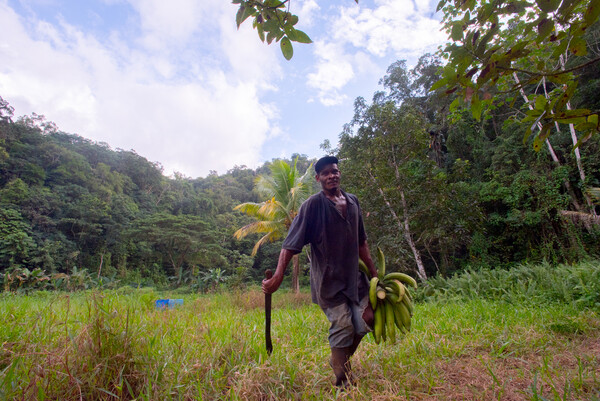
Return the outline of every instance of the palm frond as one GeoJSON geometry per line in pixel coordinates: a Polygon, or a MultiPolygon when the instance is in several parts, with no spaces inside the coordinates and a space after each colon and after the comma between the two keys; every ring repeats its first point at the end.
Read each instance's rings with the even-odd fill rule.
{"type": "Polygon", "coordinates": [[[257,242],[253,248],[251,255],[251,256],[255,256],[258,251],[259,248],[266,243],[271,242],[273,242],[284,237],[281,235],[275,232],[271,232],[269,233],[268,233],[260,239],[257,242]]]}
{"type": "Polygon", "coordinates": [[[248,202],[240,204],[234,207],[234,210],[237,210],[242,212],[252,217],[258,217],[259,215],[259,211],[261,207],[263,202],[259,203],[248,202]]]}
{"type": "Polygon", "coordinates": [[[256,244],[253,251],[253,256],[260,246],[266,242],[276,240],[284,237],[301,204],[309,197],[312,187],[308,183],[312,169],[312,164],[301,177],[297,168],[297,157],[292,166],[281,160],[274,161],[270,166],[271,174],[258,176],[255,180],[255,189],[266,201],[258,203],[247,202],[239,205],[234,208],[258,220],[241,228],[234,233],[235,238],[239,239],[251,234],[260,233],[266,233],[256,244]]]}
{"type": "Polygon", "coordinates": [[[255,221],[240,228],[233,234],[236,239],[240,239],[252,234],[269,233],[273,232],[282,234],[286,232],[285,225],[279,221],[255,221]]]}

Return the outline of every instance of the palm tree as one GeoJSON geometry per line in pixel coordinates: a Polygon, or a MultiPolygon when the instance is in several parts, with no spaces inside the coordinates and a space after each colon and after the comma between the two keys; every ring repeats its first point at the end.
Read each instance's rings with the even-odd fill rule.
{"type": "MultiPolygon", "coordinates": [[[[234,234],[235,238],[239,239],[251,234],[257,233],[264,234],[256,243],[252,251],[252,257],[256,254],[261,245],[281,239],[285,237],[294,218],[297,214],[300,206],[310,195],[313,187],[309,184],[310,173],[312,169],[312,163],[302,176],[296,167],[298,158],[295,158],[293,166],[281,160],[274,161],[270,167],[271,175],[259,175],[255,181],[255,188],[262,198],[268,199],[259,203],[248,202],[236,206],[233,210],[240,210],[257,220],[237,230],[234,234]]],[[[293,256],[292,288],[297,292],[299,291],[299,254],[293,256]]]]}

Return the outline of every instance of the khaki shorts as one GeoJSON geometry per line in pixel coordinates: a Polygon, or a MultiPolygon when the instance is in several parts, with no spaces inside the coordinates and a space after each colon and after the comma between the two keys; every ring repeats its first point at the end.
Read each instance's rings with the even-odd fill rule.
{"type": "Polygon", "coordinates": [[[357,304],[350,302],[327,308],[322,308],[328,319],[331,324],[328,337],[331,348],[342,348],[351,346],[354,340],[355,335],[364,336],[372,330],[363,319],[363,314],[368,305],[369,299],[367,295],[357,304]]]}

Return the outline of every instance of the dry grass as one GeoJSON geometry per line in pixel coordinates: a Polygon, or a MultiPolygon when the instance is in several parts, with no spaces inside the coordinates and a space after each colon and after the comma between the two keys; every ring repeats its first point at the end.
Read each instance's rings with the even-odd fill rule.
{"type": "MultiPolygon", "coordinates": [[[[249,311],[255,309],[263,309],[265,302],[265,295],[257,286],[243,291],[234,291],[231,295],[231,301],[234,306],[244,311],[249,311]]],[[[272,296],[272,309],[286,307],[296,308],[312,304],[310,293],[306,292],[295,293],[290,291],[278,291],[275,296],[272,296]]]]}

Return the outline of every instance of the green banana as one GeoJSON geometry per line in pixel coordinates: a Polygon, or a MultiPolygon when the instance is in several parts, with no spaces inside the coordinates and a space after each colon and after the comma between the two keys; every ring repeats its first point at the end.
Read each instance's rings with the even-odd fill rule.
{"type": "Polygon", "coordinates": [[[408,297],[404,297],[401,302],[404,303],[404,304],[409,312],[411,317],[413,316],[414,308],[412,302],[408,297]]]}
{"type": "Polygon", "coordinates": [[[380,314],[382,329],[381,334],[381,338],[384,343],[387,339],[387,332],[386,327],[387,329],[386,320],[385,306],[381,300],[378,306],[378,309],[380,309],[380,314]]]}
{"type": "Polygon", "coordinates": [[[396,303],[400,301],[396,293],[394,292],[389,292],[389,290],[386,294],[386,299],[390,300],[392,303],[396,303]]]}
{"type": "Polygon", "coordinates": [[[402,322],[401,314],[400,310],[397,305],[393,308],[394,316],[394,320],[396,325],[400,331],[400,332],[404,334],[408,332],[407,331],[404,327],[403,323],[402,322]]]}
{"type": "Polygon", "coordinates": [[[408,284],[414,288],[416,289],[417,287],[417,283],[415,279],[408,275],[400,272],[393,272],[384,276],[383,280],[388,281],[394,279],[396,279],[400,281],[408,284]]]}
{"type": "Polygon", "coordinates": [[[379,269],[378,270],[379,278],[382,279],[385,275],[386,268],[384,255],[380,247],[378,247],[377,250],[377,255],[378,265],[379,269]]]}
{"type": "Polygon", "coordinates": [[[404,297],[405,291],[405,287],[399,280],[393,279],[391,280],[386,281],[386,283],[390,288],[392,293],[393,291],[397,296],[399,302],[404,297]]]}
{"type": "Polygon", "coordinates": [[[408,288],[406,286],[405,289],[405,297],[412,301],[413,299],[413,298],[408,288]]]}
{"type": "Polygon", "coordinates": [[[369,295],[369,299],[373,310],[376,310],[377,306],[377,286],[379,281],[378,277],[372,277],[370,281],[369,295]]]}
{"type": "Polygon", "coordinates": [[[374,314],[374,326],[373,333],[376,344],[380,344],[382,337],[383,327],[385,315],[384,314],[383,308],[376,308],[374,314]]]}
{"type": "MultiPolygon", "coordinates": [[[[369,290],[369,301],[374,311],[374,325],[372,333],[377,344],[389,340],[395,343],[397,331],[402,334],[408,333],[411,328],[411,320],[414,312],[414,308],[411,295],[408,286],[417,289],[417,283],[415,279],[405,273],[397,272],[393,272],[386,274],[386,269],[385,258],[381,248],[377,247],[377,252],[378,274],[370,279],[369,290]]],[[[370,277],[370,273],[364,261],[359,259],[359,268],[370,277]]]]}
{"type": "Polygon", "coordinates": [[[395,324],[394,310],[394,305],[390,302],[384,302],[385,309],[386,321],[386,331],[389,338],[392,343],[395,343],[396,339],[395,332],[395,328],[394,324],[395,324]]]}
{"type": "Polygon", "coordinates": [[[406,329],[408,331],[410,331],[411,325],[411,317],[409,312],[407,308],[403,302],[401,302],[397,304],[397,308],[399,309],[400,313],[401,320],[403,325],[406,329]]]}
{"type": "Polygon", "coordinates": [[[368,268],[362,259],[359,258],[359,270],[364,272],[370,280],[371,276],[371,273],[370,273],[368,268]]]}

